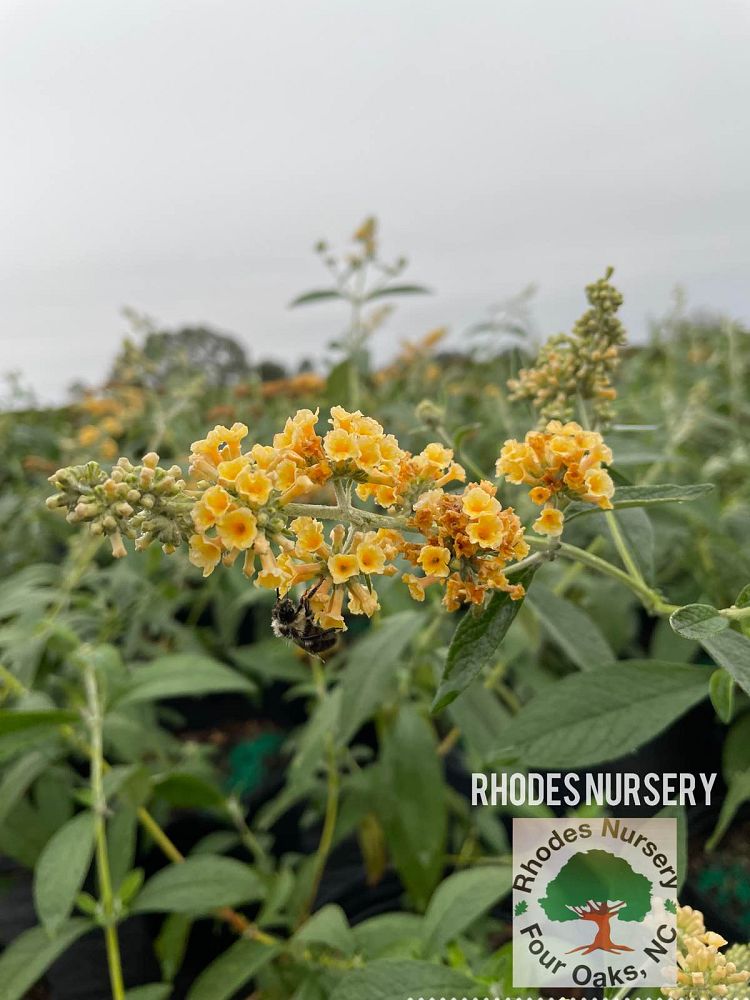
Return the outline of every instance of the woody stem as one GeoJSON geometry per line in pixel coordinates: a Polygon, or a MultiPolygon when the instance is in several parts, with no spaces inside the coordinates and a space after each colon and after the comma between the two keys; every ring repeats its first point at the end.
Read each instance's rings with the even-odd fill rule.
{"type": "Polygon", "coordinates": [[[308,516],[322,520],[336,521],[350,524],[357,528],[394,528],[403,530],[407,525],[404,518],[378,514],[362,510],[354,506],[324,505],[297,503],[288,503],[283,510],[291,516],[308,516]]]}

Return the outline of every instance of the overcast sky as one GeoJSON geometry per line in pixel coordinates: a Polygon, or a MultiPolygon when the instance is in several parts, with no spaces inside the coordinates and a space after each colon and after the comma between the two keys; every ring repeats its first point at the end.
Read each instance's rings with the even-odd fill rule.
{"type": "Polygon", "coordinates": [[[741,0],[204,0],[0,0],[0,109],[4,150],[0,160],[2,369],[18,369],[45,399],[59,398],[72,379],[101,379],[124,331],[119,309],[128,304],[170,326],[204,321],[238,335],[254,358],[318,356],[341,318],[328,306],[290,312],[285,305],[297,292],[321,283],[320,265],[309,249],[323,235],[338,243],[370,212],[380,216],[386,251],[410,257],[410,277],[433,286],[435,296],[403,305],[377,345],[383,357],[401,340],[446,323],[455,337],[489,305],[537,282],[536,317],[545,332],[568,327],[583,309],[582,286],[612,263],[626,298],[625,320],[635,334],[668,307],[673,286],[683,284],[691,301],[750,319],[750,126],[750,1],[741,0]]]}

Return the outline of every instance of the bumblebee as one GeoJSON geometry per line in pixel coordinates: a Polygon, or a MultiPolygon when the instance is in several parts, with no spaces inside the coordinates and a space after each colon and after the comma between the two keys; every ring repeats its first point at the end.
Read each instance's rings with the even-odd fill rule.
{"type": "Polygon", "coordinates": [[[277,598],[271,613],[271,627],[277,637],[288,638],[308,654],[319,655],[331,649],[337,643],[338,633],[336,629],[322,627],[315,622],[310,604],[310,600],[321,584],[322,580],[311,589],[305,592],[297,603],[277,593],[277,598]]]}

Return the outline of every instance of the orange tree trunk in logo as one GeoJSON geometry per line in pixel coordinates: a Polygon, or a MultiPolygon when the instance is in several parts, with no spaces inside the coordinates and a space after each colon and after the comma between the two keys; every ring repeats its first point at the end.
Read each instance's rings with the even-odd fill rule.
{"type": "Polygon", "coordinates": [[[617,954],[633,950],[627,946],[614,943],[611,936],[611,922],[613,918],[624,921],[642,922],[651,907],[651,883],[648,878],[634,871],[627,861],[603,850],[591,850],[573,855],[546,887],[546,897],[539,900],[541,907],[551,920],[563,922],[577,920],[591,921],[596,924],[596,933],[592,943],[571,949],[569,953],[580,951],[586,955],[598,950],[617,954]]]}

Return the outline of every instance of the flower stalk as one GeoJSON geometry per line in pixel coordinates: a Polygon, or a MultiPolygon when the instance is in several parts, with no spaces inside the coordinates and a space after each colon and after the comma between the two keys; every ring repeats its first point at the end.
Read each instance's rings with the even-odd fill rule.
{"type": "Polygon", "coordinates": [[[95,853],[101,912],[105,939],[112,1000],[124,1000],[125,993],[117,927],[117,912],[111,877],[106,832],[107,806],[103,783],[104,764],[102,731],[103,721],[95,669],[89,658],[83,656],[84,679],[87,701],[87,722],[89,727],[91,751],[90,758],[90,784],[95,827],[95,853]]]}

